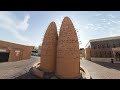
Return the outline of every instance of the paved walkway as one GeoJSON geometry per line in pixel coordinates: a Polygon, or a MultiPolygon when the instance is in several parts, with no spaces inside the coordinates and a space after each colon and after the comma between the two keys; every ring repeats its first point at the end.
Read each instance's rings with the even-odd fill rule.
{"type": "MultiPolygon", "coordinates": [[[[0,63],[0,79],[39,79],[39,78],[33,75],[29,72],[31,67],[36,63],[40,61],[38,60],[41,58],[37,57],[31,57],[31,59],[27,60],[23,60],[14,62],[10,62],[0,63]]],[[[120,79],[120,63],[112,64],[113,63],[101,62],[94,62],[86,60],[81,60],[81,65],[85,67],[89,72],[91,75],[93,79],[120,79]]]]}
{"type": "Polygon", "coordinates": [[[37,79],[37,77],[36,77],[29,72],[30,68],[36,63],[39,62],[39,57],[30,57],[32,58],[28,60],[24,60],[13,62],[8,62],[0,63],[0,79],[16,79],[14,78],[21,79],[37,79]]]}
{"type": "Polygon", "coordinates": [[[91,75],[93,79],[120,79],[120,63],[113,64],[109,62],[97,62],[93,61],[95,62],[86,60],[81,60],[81,65],[85,67],[89,72],[91,75]]]}

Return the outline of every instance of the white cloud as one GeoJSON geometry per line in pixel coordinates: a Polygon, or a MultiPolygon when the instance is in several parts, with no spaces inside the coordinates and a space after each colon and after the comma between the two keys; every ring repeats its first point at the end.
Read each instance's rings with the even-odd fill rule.
{"type": "Polygon", "coordinates": [[[28,38],[24,36],[19,32],[23,31],[26,31],[27,30],[29,25],[28,21],[30,18],[29,14],[28,16],[27,14],[24,19],[21,21],[11,12],[2,11],[1,13],[0,11],[0,28],[2,28],[9,31],[13,33],[16,38],[24,42],[27,41],[25,42],[30,42],[32,41],[28,38]]]}
{"type": "Polygon", "coordinates": [[[119,35],[118,34],[114,32],[110,31],[109,34],[110,37],[115,36],[119,35]]]}
{"type": "Polygon", "coordinates": [[[25,42],[28,41],[26,42],[32,43],[30,39],[22,35],[17,32],[15,33],[14,31],[16,38],[17,38],[25,42]]]}
{"type": "Polygon", "coordinates": [[[111,24],[109,21],[107,24],[111,24]]]}
{"type": "MultiPolygon", "coordinates": [[[[100,38],[105,36],[106,33],[109,37],[109,29],[112,27],[109,27],[111,23],[110,21],[108,22],[109,19],[104,17],[101,18],[98,18],[94,21],[96,22],[90,21],[91,22],[86,22],[86,24],[82,24],[79,28],[80,28],[80,33],[79,34],[81,38],[80,39],[82,42],[83,43],[79,46],[81,47],[85,47],[85,46],[90,39],[100,38]]],[[[99,14],[95,16],[100,16],[104,14],[99,14]]],[[[111,35],[115,35],[117,34],[112,34],[111,32],[111,35]]]]}
{"type": "Polygon", "coordinates": [[[104,21],[102,22],[106,22],[106,19],[104,18],[100,20],[104,21]]]}
{"type": "Polygon", "coordinates": [[[96,14],[96,16],[100,16],[104,14],[96,14]]]}
{"type": "Polygon", "coordinates": [[[89,40],[99,38],[109,37],[116,36],[120,35],[120,17],[118,16],[116,16],[112,14],[96,14],[97,18],[96,16],[95,19],[91,21],[88,21],[85,23],[80,24],[79,29],[80,30],[79,34],[81,38],[80,38],[82,42],[82,46],[81,44],[80,46],[84,47],[87,43],[89,40]]]}
{"type": "Polygon", "coordinates": [[[95,26],[92,24],[88,24],[88,26],[95,26]]]}
{"type": "Polygon", "coordinates": [[[111,14],[107,15],[111,17],[111,18],[115,18],[115,16],[111,14]]]}
{"type": "Polygon", "coordinates": [[[28,21],[30,18],[29,14],[28,16],[27,14],[22,22],[20,22],[17,26],[17,28],[21,30],[26,31],[28,27],[29,26],[28,21]]]}

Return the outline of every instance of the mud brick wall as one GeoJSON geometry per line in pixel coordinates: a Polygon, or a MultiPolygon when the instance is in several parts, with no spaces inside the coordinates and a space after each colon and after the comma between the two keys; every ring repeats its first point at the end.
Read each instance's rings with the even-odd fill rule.
{"type": "Polygon", "coordinates": [[[17,61],[26,59],[30,59],[33,46],[28,46],[17,44],[4,41],[1,41],[0,39],[0,48],[3,48],[7,50],[8,53],[9,51],[9,60],[7,61],[17,61]],[[17,52],[18,52],[18,53],[17,54],[17,52]]]}
{"type": "Polygon", "coordinates": [[[59,34],[57,49],[57,54],[56,69],[56,75],[61,77],[64,78],[74,78],[80,76],[80,56],[79,45],[78,38],[76,32],[76,31],[71,20],[69,19],[71,18],[65,17],[63,21],[62,22],[62,23],[59,34]]]}
{"type": "Polygon", "coordinates": [[[89,48],[85,48],[85,59],[90,60],[91,60],[91,49],[89,48]]]}
{"type": "Polygon", "coordinates": [[[51,22],[47,29],[46,33],[45,33],[42,45],[41,52],[41,67],[44,71],[48,72],[52,72],[55,71],[56,65],[56,60],[57,46],[57,42],[58,38],[57,29],[55,22],[51,22]]]}

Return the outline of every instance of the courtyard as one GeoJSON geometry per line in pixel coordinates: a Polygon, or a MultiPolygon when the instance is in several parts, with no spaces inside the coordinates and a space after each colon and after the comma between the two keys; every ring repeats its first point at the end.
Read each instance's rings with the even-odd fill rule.
{"type": "Polygon", "coordinates": [[[81,65],[85,67],[89,72],[93,80],[94,79],[120,79],[120,63],[115,63],[113,64],[109,62],[95,62],[83,59],[81,61],[81,65]]]}
{"type": "MultiPolygon", "coordinates": [[[[39,79],[38,77],[34,76],[31,72],[31,70],[30,70],[33,65],[38,62],[39,62],[40,57],[32,56],[31,59],[27,60],[23,60],[14,62],[8,62],[0,63],[0,79],[39,79]]],[[[82,66],[84,66],[89,72],[92,77],[92,79],[120,79],[120,63],[117,63],[113,64],[109,62],[96,62],[90,61],[83,59],[81,60],[80,61],[82,66]]]]}
{"type": "Polygon", "coordinates": [[[38,62],[39,62],[39,57],[32,56],[31,59],[27,60],[23,60],[14,62],[6,62],[0,63],[0,79],[37,79],[37,77],[35,77],[35,76],[31,74],[30,70],[33,65],[38,62]]]}

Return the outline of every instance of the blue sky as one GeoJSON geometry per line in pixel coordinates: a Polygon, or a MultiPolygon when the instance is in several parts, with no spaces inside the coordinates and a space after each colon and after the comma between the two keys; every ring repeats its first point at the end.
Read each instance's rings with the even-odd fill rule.
{"type": "Polygon", "coordinates": [[[87,43],[90,39],[104,38],[106,37],[119,36],[120,34],[120,11],[4,11],[0,11],[0,40],[2,40],[20,44],[27,45],[37,46],[41,44],[44,36],[45,30],[46,32],[48,25],[51,23],[49,22],[55,21],[57,26],[58,31],[58,33],[60,28],[62,20],[66,16],[70,17],[73,23],[76,30],[77,30],[77,34],[79,38],[79,41],[83,42],[80,45],[81,48],[84,48],[87,43]]]}

